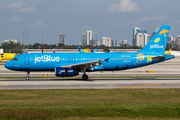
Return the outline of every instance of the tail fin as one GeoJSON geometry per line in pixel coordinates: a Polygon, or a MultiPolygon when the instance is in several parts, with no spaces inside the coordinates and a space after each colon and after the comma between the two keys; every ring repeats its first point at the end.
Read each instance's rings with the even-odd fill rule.
{"type": "Polygon", "coordinates": [[[168,25],[163,25],[150,40],[143,49],[138,52],[156,53],[164,53],[165,51],[166,46],[170,30],[170,27],[172,26],[168,25]]]}
{"type": "Polygon", "coordinates": [[[80,46],[78,46],[79,51],[80,53],[84,53],[84,51],[82,50],[80,46]]]}
{"type": "Polygon", "coordinates": [[[97,52],[97,48],[94,48],[96,49],[92,52],[97,52]]]}
{"type": "Polygon", "coordinates": [[[164,53],[165,54],[171,54],[171,49],[168,49],[170,50],[164,53]]]}

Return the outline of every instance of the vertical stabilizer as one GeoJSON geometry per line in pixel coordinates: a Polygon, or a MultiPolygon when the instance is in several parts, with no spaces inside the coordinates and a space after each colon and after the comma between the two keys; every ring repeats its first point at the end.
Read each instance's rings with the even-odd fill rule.
{"type": "Polygon", "coordinates": [[[172,26],[168,25],[163,25],[150,40],[143,49],[138,52],[151,53],[157,53],[161,54],[159,53],[164,53],[165,51],[166,46],[170,30],[170,27],[172,26]]]}

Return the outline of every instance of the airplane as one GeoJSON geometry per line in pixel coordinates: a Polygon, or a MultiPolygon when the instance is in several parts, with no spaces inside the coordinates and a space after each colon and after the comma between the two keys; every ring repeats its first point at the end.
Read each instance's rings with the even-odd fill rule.
{"type": "Polygon", "coordinates": [[[7,62],[5,65],[6,68],[11,70],[20,71],[26,71],[27,73],[26,80],[29,80],[29,76],[30,72],[35,71],[55,71],[55,75],[59,77],[77,76],[81,71],[83,74],[81,79],[88,80],[88,76],[85,72],[104,71],[108,71],[123,70],[136,68],[145,66],[161,62],[174,58],[174,55],[168,54],[164,54],[170,30],[171,25],[163,25],[156,33],[146,45],[144,48],[137,52],[132,52],[126,53],[128,52],[102,53],[80,53],[82,54],[76,53],[28,53],[15,56],[12,60],[7,62]]]}
{"type": "Polygon", "coordinates": [[[1,53],[0,56],[0,61],[5,60],[11,60],[14,56],[15,58],[16,54],[10,53],[1,53]]]}
{"type": "MultiPolygon", "coordinates": [[[[78,46],[79,52],[80,53],[88,53],[89,48],[88,50],[88,47],[87,49],[83,49],[85,50],[83,51],[80,46],[78,46]]],[[[92,52],[97,52],[97,48],[94,48],[96,49],[92,52]]]]}
{"type": "Polygon", "coordinates": [[[165,52],[165,54],[171,54],[171,49],[168,50],[170,51],[165,52]]]}

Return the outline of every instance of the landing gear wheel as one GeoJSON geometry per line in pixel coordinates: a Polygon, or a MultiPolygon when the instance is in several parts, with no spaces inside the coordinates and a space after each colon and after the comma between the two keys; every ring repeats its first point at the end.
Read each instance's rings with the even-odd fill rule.
{"type": "Polygon", "coordinates": [[[29,77],[30,71],[27,71],[27,75],[26,80],[27,80],[31,79],[29,77]]]}
{"type": "Polygon", "coordinates": [[[83,80],[88,80],[88,76],[85,74],[82,75],[83,80]]]}
{"type": "Polygon", "coordinates": [[[27,75],[26,80],[29,80],[29,76],[28,77],[27,75]]]}

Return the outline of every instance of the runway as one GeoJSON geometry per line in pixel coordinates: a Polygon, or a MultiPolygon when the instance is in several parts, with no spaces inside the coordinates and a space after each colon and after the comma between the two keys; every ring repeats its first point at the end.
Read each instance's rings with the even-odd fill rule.
{"type": "Polygon", "coordinates": [[[111,78],[103,79],[105,78],[101,79],[89,79],[88,81],[84,81],[81,79],[32,79],[28,81],[27,81],[23,79],[1,79],[0,82],[0,88],[1,90],[6,89],[103,89],[101,88],[108,89],[112,89],[110,88],[117,89],[128,89],[147,88],[180,88],[180,78],[141,78],[143,79],[137,78],[111,78]]]}
{"type": "Polygon", "coordinates": [[[107,89],[112,88],[124,89],[141,88],[180,88],[180,78],[156,78],[156,76],[180,76],[180,58],[179,56],[174,59],[170,60],[160,63],[148,66],[132,69],[120,71],[116,71],[102,72],[103,71],[95,72],[90,72],[92,73],[87,72],[87,74],[90,78],[88,81],[83,81],[81,78],[82,73],[80,73],[79,78],[68,78],[56,77],[54,72],[32,72],[30,73],[30,80],[28,81],[25,80],[26,74],[26,72],[21,72],[8,70],[3,66],[5,65],[0,65],[0,77],[25,77],[21,79],[0,79],[0,89],[98,89],[103,88],[107,89]],[[101,78],[91,78],[93,76],[97,77],[100,76],[150,76],[154,76],[154,78],[101,78]],[[35,79],[31,78],[32,77],[45,77],[40,79],[35,79]],[[54,77],[56,78],[50,78],[48,77],[54,77]]]}

